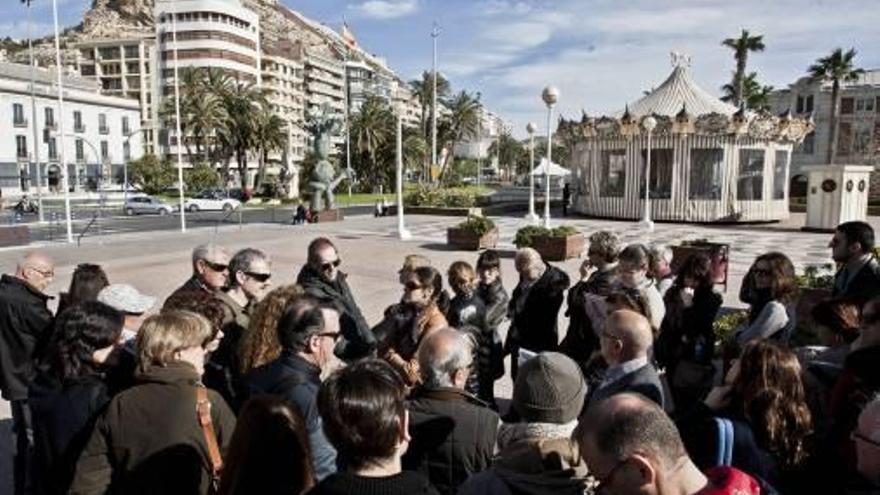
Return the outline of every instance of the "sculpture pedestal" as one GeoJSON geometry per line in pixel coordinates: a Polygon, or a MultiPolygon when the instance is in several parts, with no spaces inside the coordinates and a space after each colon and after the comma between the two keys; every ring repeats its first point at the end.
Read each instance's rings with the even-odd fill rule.
{"type": "Polygon", "coordinates": [[[344,219],[343,211],[339,209],[329,209],[322,211],[318,212],[317,217],[317,223],[340,221],[344,219]]]}
{"type": "Polygon", "coordinates": [[[869,177],[875,167],[860,165],[836,165],[803,167],[809,174],[806,223],[803,229],[817,231],[833,231],[839,223],[856,220],[864,221],[867,214],[869,177]]]}

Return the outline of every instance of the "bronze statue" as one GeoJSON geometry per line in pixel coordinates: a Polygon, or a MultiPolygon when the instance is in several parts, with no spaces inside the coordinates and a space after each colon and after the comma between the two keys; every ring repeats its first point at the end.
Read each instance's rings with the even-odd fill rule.
{"type": "Polygon", "coordinates": [[[339,119],[331,115],[329,107],[325,102],[317,112],[310,113],[305,129],[311,134],[313,143],[313,151],[317,157],[318,161],[310,178],[311,199],[310,206],[313,211],[321,211],[335,208],[334,195],[333,191],[343,179],[349,178],[350,174],[344,170],[337,176],[335,168],[328,158],[331,144],[331,139],[341,132],[339,119]]]}

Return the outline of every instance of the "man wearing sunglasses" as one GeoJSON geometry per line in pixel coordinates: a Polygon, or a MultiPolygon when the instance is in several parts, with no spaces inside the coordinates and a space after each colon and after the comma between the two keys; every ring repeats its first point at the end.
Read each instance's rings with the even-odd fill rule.
{"type": "Polygon", "coordinates": [[[271,288],[271,264],[268,256],[262,251],[250,247],[236,253],[229,262],[229,282],[226,290],[217,293],[217,297],[228,309],[222,329],[224,336],[218,349],[212,353],[206,367],[204,378],[205,384],[221,393],[233,409],[237,411],[241,403],[243,380],[239,372],[238,345],[241,337],[249,326],[251,309],[271,288]]]}
{"type": "Polygon", "coordinates": [[[44,293],[54,277],[55,262],[45,253],[31,252],[20,260],[14,275],[4,274],[0,280],[0,390],[3,398],[10,401],[14,434],[16,439],[16,453],[14,459],[14,474],[15,494],[25,493],[28,452],[32,446],[29,433],[31,429],[30,412],[27,401],[29,385],[34,376],[34,352],[47,338],[52,325],[52,315],[46,306],[50,296],[44,293]]]}
{"type": "Polygon", "coordinates": [[[230,259],[229,255],[225,248],[214,244],[204,244],[196,247],[192,253],[192,276],[179,288],[172,293],[166,300],[165,305],[171,307],[175,306],[173,300],[178,297],[184,297],[186,293],[194,290],[215,293],[226,287],[229,277],[228,267],[230,259]],[[167,301],[172,301],[171,305],[167,301]]]}
{"type": "Polygon", "coordinates": [[[307,293],[323,303],[332,305],[339,312],[342,337],[336,349],[336,355],[346,361],[356,360],[372,354],[376,347],[376,339],[354,298],[353,294],[347,282],[347,275],[339,270],[342,261],[334,244],[328,238],[320,237],[313,240],[308,247],[308,261],[298,275],[297,282],[307,293]]]}
{"type": "Polygon", "coordinates": [[[638,394],[624,393],[600,402],[581,418],[573,437],[598,484],[593,491],[598,495],[606,494],[709,495],[721,494],[754,495],[774,492],[747,474],[732,467],[713,467],[703,474],[688,455],[676,426],[659,406],[638,394]]]}

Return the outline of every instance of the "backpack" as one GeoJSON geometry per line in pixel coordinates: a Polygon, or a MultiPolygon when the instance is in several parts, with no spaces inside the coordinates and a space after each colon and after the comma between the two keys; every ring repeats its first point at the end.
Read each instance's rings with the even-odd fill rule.
{"type": "Polygon", "coordinates": [[[714,466],[725,466],[730,467],[732,464],[734,437],[734,427],[732,421],[726,418],[714,417],[713,419],[716,427],[717,439],[717,447],[714,466]]]}

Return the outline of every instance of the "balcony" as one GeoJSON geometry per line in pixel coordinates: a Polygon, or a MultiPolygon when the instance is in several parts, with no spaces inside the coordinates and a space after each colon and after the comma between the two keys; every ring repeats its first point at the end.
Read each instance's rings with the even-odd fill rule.
{"type": "Polygon", "coordinates": [[[54,121],[50,121],[45,123],[45,127],[43,127],[47,130],[56,131],[57,129],[57,123],[54,121]]]}
{"type": "Polygon", "coordinates": [[[80,123],[75,123],[74,126],[74,132],[77,133],[85,133],[86,131],[86,127],[84,124],[80,123]]]}
{"type": "Polygon", "coordinates": [[[104,125],[99,127],[99,133],[103,135],[105,135],[109,134],[110,131],[108,126],[104,125]]]}
{"type": "Polygon", "coordinates": [[[27,128],[28,126],[28,120],[25,118],[22,118],[18,119],[14,119],[13,125],[17,128],[27,128]]]}

